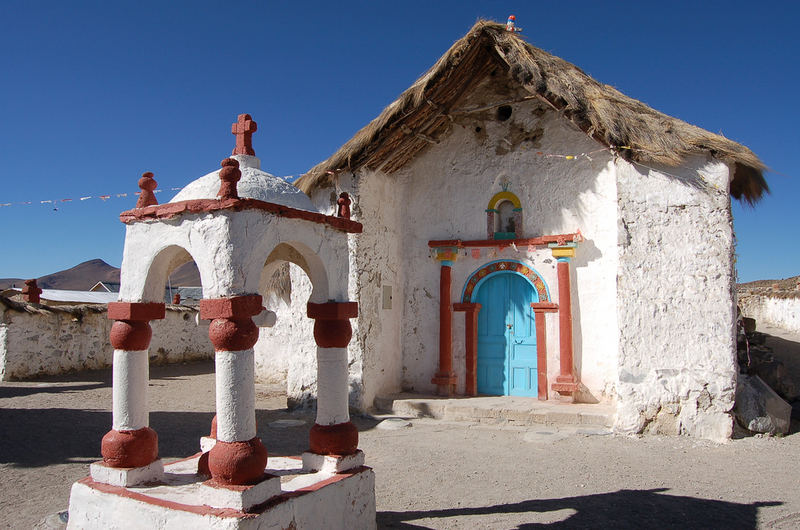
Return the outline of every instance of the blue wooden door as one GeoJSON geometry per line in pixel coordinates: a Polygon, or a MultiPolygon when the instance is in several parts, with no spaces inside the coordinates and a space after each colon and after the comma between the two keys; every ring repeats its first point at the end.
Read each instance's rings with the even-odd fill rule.
{"type": "Polygon", "coordinates": [[[535,289],[521,276],[510,272],[495,274],[481,284],[474,300],[482,306],[478,318],[478,339],[477,384],[479,393],[493,395],[537,396],[538,389],[536,337],[533,313],[530,304],[539,300],[535,289]]]}

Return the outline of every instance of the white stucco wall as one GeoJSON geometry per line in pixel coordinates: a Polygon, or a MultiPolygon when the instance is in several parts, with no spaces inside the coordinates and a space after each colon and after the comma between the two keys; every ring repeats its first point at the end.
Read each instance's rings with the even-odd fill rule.
{"type": "Polygon", "coordinates": [[[800,297],[791,296],[783,297],[763,295],[749,295],[739,297],[739,306],[744,316],[754,318],[757,326],[764,324],[775,326],[786,330],[800,332],[800,297]]]}
{"type": "Polygon", "coordinates": [[[406,283],[402,258],[404,251],[402,234],[408,220],[404,218],[406,208],[402,201],[403,183],[394,176],[387,176],[378,172],[364,172],[356,176],[344,175],[339,178],[339,188],[349,193],[353,200],[353,218],[364,225],[363,233],[349,238],[351,274],[349,288],[351,299],[359,301],[359,317],[352,321],[354,335],[349,348],[351,405],[362,410],[372,408],[375,396],[400,392],[402,373],[401,340],[400,335],[404,312],[403,301],[406,283]],[[392,297],[391,303],[384,306],[384,288],[390,288],[392,297]]]}
{"type": "Polygon", "coordinates": [[[270,383],[285,383],[290,405],[305,403],[316,397],[316,361],[317,349],[313,334],[314,320],[307,317],[306,308],[311,292],[311,283],[304,271],[296,264],[289,264],[291,291],[283,297],[272,294],[262,293],[265,307],[276,313],[276,322],[274,326],[260,329],[259,339],[255,346],[256,381],[270,383]]]}
{"type": "Polygon", "coordinates": [[[736,370],[735,365],[732,220],[728,190],[728,168],[724,163],[700,157],[688,161],[687,168],[669,170],[675,177],[619,160],[617,164],[619,223],[618,317],[620,337],[617,429],[627,432],[681,433],[716,439],[729,438],[732,427],[731,409],[734,403],[736,370]]]}
{"type": "MultiPolygon", "coordinates": [[[[610,152],[602,151],[574,160],[538,154],[577,154],[597,151],[601,146],[551,112],[543,113],[531,102],[515,104],[510,120],[503,122],[477,117],[460,121],[446,140],[422,154],[396,178],[408,180],[403,199],[403,261],[406,289],[403,335],[404,387],[418,391],[431,391],[435,388],[430,380],[438,365],[439,303],[439,263],[431,258],[427,241],[449,239],[486,240],[486,209],[490,198],[500,190],[503,179],[522,202],[524,237],[569,233],[581,230],[585,238],[571,265],[574,330],[574,354],[577,373],[595,399],[611,398],[616,377],[617,328],[615,279],[617,264],[616,239],[616,178],[610,152]],[[519,130],[539,131],[539,139],[515,144],[519,130]]],[[[519,260],[537,270],[549,287],[552,301],[558,301],[555,261],[547,248],[507,250],[500,254],[484,248],[480,259],[462,255],[453,266],[451,302],[459,302],[468,275],[487,263],[502,258],[519,260]]],[[[548,377],[552,383],[559,370],[558,314],[547,314],[548,377]]],[[[464,390],[464,316],[456,312],[453,333],[454,364],[459,376],[459,389],[464,390]]]]}
{"type": "MultiPolygon", "coordinates": [[[[110,344],[109,333],[113,321],[109,320],[104,306],[85,306],[74,308],[68,306],[48,308],[31,313],[11,309],[0,304],[3,311],[0,323],[0,380],[21,379],[44,375],[111,367],[113,350],[110,344]]],[[[184,307],[177,309],[168,306],[165,319],[151,322],[153,336],[149,350],[150,363],[169,363],[212,358],[213,349],[208,338],[208,327],[202,323],[198,326],[195,319],[196,310],[184,307]]]]}
{"type": "Polygon", "coordinates": [[[289,244],[303,256],[308,264],[313,287],[311,301],[319,303],[330,300],[343,301],[348,299],[348,262],[347,235],[326,225],[300,219],[277,216],[261,210],[252,209],[240,211],[221,210],[213,213],[184,214],[179,217],[152,222],[137,222],[127,226],[121,273],[120,301],[160,301],[169,273],[177,266],[193,259],[197,265],[201,278],[204,298],[218,298],[259,292],[261,278],[268,256],[281,243],[289,244]]]}

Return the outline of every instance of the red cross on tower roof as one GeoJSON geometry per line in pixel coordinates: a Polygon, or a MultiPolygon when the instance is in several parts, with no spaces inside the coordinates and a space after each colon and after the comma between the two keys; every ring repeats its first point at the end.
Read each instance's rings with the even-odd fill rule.
{"type": "Polygon", "coordinates": [[[252,145],[252,135],[257,129],[257,123],[253,120],[249,114],[240,114],[236,123],[232,124],[232,132],[236,137],[236,145],[232,153],[234,155],[240,154],[255,155],[252,145]]]}

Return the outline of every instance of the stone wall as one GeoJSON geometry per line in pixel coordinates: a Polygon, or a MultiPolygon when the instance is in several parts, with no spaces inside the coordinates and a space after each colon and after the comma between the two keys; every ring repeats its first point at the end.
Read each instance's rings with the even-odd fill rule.
{"type": "Polygon", "coordinates": [[[687,162],[687,168],[667,168],[662,171],[618,161],[619,263],[617,278],[620,337],[617,429],[626,432],[647,432],[667,434],[686,434],[713,439],[725,439],[731,435],[736,376],[733,289],[733,246],[727,165],[709,158],[697,158],[687,162]]]}
{"type": "MultiPolygon", "coordinates": [[[[0,380],[22,379],[77,371],[107,368],[111,366],[113,350],[108,339],[112,322],[107,317],[105,305],[86,305],[54,307],[13,302],[2,298],[0,305],[0,380]]],[[[153,336],[149,350],[150,363],[168,363],[213,358],[213,349],[209,340],[207,323],[196,324],[196,309],[182,306],[167,306],[166,319],[152,322],[153,336]]]]}
{"type": "Polygon", "coordinates": [[[800,293],[777,293],[751,294],[739,293],[739,306],[744,316],[756,319],[756,325],[767,324],[790,331],[800,332],[800,293]]]}

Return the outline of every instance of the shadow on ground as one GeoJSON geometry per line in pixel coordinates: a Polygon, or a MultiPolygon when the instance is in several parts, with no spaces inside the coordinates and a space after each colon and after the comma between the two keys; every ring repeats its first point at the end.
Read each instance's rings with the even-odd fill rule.
{"type": "Polygon", "coordinates": [[[36,394],[51,393],[69,393],[78,392],[86,390],[94,390],[110,386],[110,383],[106,384],[101,382],[96,383],[91,383],[70,385],[48,386],[4,386],[0,387],[0,399],[22,397],[36,394]]]}
{"type": "MultiPolygon", "coordinates": [[[[100,411],[53,408],[49,409],[0,409],[0,464],[6,463],[21,467],[42,467],[54,464],[83,462],[90,463],[100,459],[100,445],[102,438],[111,428],[111,412],[100,411]]],[[[150,412],[150,425],[159,435],[159,455],[165,459],[185,458],[198,452],[200,437],[208,435],[214,414],[209,412],[150,412]]],[[[299,455],[308,448],[308,435],[314,420],[313,413],[309,412],[300,415],[282,410],[257,410],[256,415],[259,435],[271,456],[290,456],[299,455]],[[272,421],[286,418],[301,419],[306,423],[297,426],[276,428],[269,426],[272,421]]],[[[372,428],[376,422],[370,420],[354,419],[360,431],[372,428]]]]}
{"type": "MultiPolygon", "coordinates": [[[[0,464],[10,464],[21,467],[40,467],[63,463],[89,463],[100,459],[100,441],[111,427],[111,413],[106,411],[80,410],[65,408],[37,409],[7,409],[0,409],[0,464]]],[[[159,435],[159,455],[165,459],[183,458],[198,453],[200,437],[208,435],[214,414],[209,412],[150,412],[150,425],[159,435]]],[[[309,429],[313,424],[313,415],[309,413],[300,416],[282,411],[258,410],[257,414],[258,434],[267,447],[270,455],[275,456],[298,455],[308,448],[309,429]],[[303,425],[285,428],[271,428],[270,422],[288,417],[305,420],[303,425]]]]}
{"type": "Polygon", "coordinates": [[[497,523],[498,514],[518,514],[517,520],[525,520],[525,513],[530,513],[529,520],[546,521],[517,523],[515,528],[524,529],[545,527],[554,528],[629,528],[633,529],[646,528],[726,528],[756,528],[759,507],[781,505],[781,502],[760,502],[745,504],[665,494],[666,488],[645,490],[620,490],[615,492],[555,499],[531,500],[521,502],[479,507],[466,507],[436,510],[399,512],[377,512],[378,527],[408,529],[431,528],[425,524],[440,526],[449,518],[457,518],[459,526],[487,527],[497,523]]]}
{"type": "Polygon", "coordinates": [[[795,341],[773,335],[765,330],[765,345],[772,348],[774,356],[784,364],[788,375],[796,385],[800,383],[800,343],[795,341]]]}

